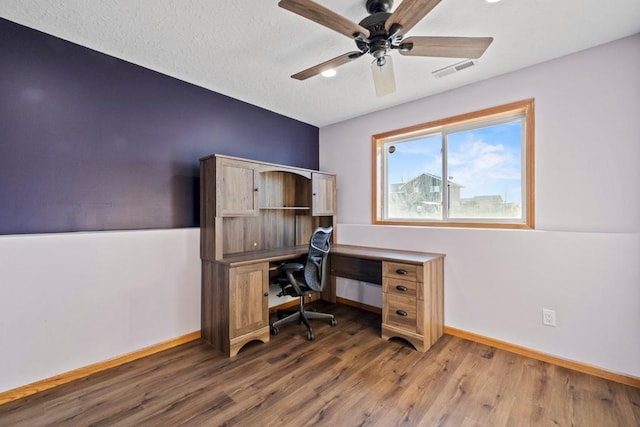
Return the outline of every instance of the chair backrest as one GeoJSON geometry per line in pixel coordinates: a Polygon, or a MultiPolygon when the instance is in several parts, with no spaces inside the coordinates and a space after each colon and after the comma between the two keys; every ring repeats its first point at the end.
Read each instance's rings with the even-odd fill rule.
{"type": "Polygon", "coordinates": [[[307,287],[314,291],[322,291],[326,280],[326,274],[327,258],[330,251],[330,239],[334,228],[330,227],[318,227],[311,236],[308,253],[307,261],[304,270],[304,276],[307,287]]]}

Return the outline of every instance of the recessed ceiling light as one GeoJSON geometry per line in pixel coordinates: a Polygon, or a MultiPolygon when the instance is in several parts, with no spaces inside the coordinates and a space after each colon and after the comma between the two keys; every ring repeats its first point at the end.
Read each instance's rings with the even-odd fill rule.
{"type": "Polygon", "coordinates": [[[336,73],[335,69],[327,69],[329,70],[322,71],[321,74],[322,76],[327,77],[333,77],[337,74],[336,73]]]}
{"type": "Polygon", "coordinates": [[[500,1],[501,0],[486,0],[486,2],[491,3],[496,3],[500,1]]]}

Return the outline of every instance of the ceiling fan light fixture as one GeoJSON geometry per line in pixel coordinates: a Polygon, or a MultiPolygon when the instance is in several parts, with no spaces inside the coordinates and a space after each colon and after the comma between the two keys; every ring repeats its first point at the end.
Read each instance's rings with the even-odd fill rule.
{"type": "Polygon", "coordinates": [[[336,70],[332,68],[322,71],[321,74],[322,76],[328,78],[334,77],[336,74],[336,70]]]}
{"type": "Polygon", "coordinates": [[[374,84],[377,96],[381,97],[389,94],[395,92],[396,88],[392,60],[391,56],[387,55],[379,58],[375,58],[372,62],[371,66],[374,84]]]}

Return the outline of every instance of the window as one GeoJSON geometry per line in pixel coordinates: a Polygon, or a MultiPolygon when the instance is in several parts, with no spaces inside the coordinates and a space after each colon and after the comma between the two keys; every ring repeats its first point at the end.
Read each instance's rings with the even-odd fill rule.
{"type": "Polygon", "coordinates": [[[534,228],[534,100],[531,99],[373,136],[374,160],[374,224],[391,224],[445,226],[518,228],[534,228]]]}

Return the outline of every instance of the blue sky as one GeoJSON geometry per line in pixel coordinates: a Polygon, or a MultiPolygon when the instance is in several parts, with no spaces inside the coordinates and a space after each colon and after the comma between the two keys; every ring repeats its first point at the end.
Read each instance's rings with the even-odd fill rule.
{"type": "MultiPolygon", "coordinates": [[[[521,121],[517,121],[449,134],[447,139],[448,147],[448,175],[453,182],[462,185],[461,197],[466,198],[481,195],[501,195],[507,202],[519,202],[521,197],[521,121]]],[[[392,144],[395,148],[395,152],[391,154],[387,153],[390,183],[405,182],[425,172],[438,176],[442,175],[441,138],[440,134],[412,141],[392,144]]]]}

